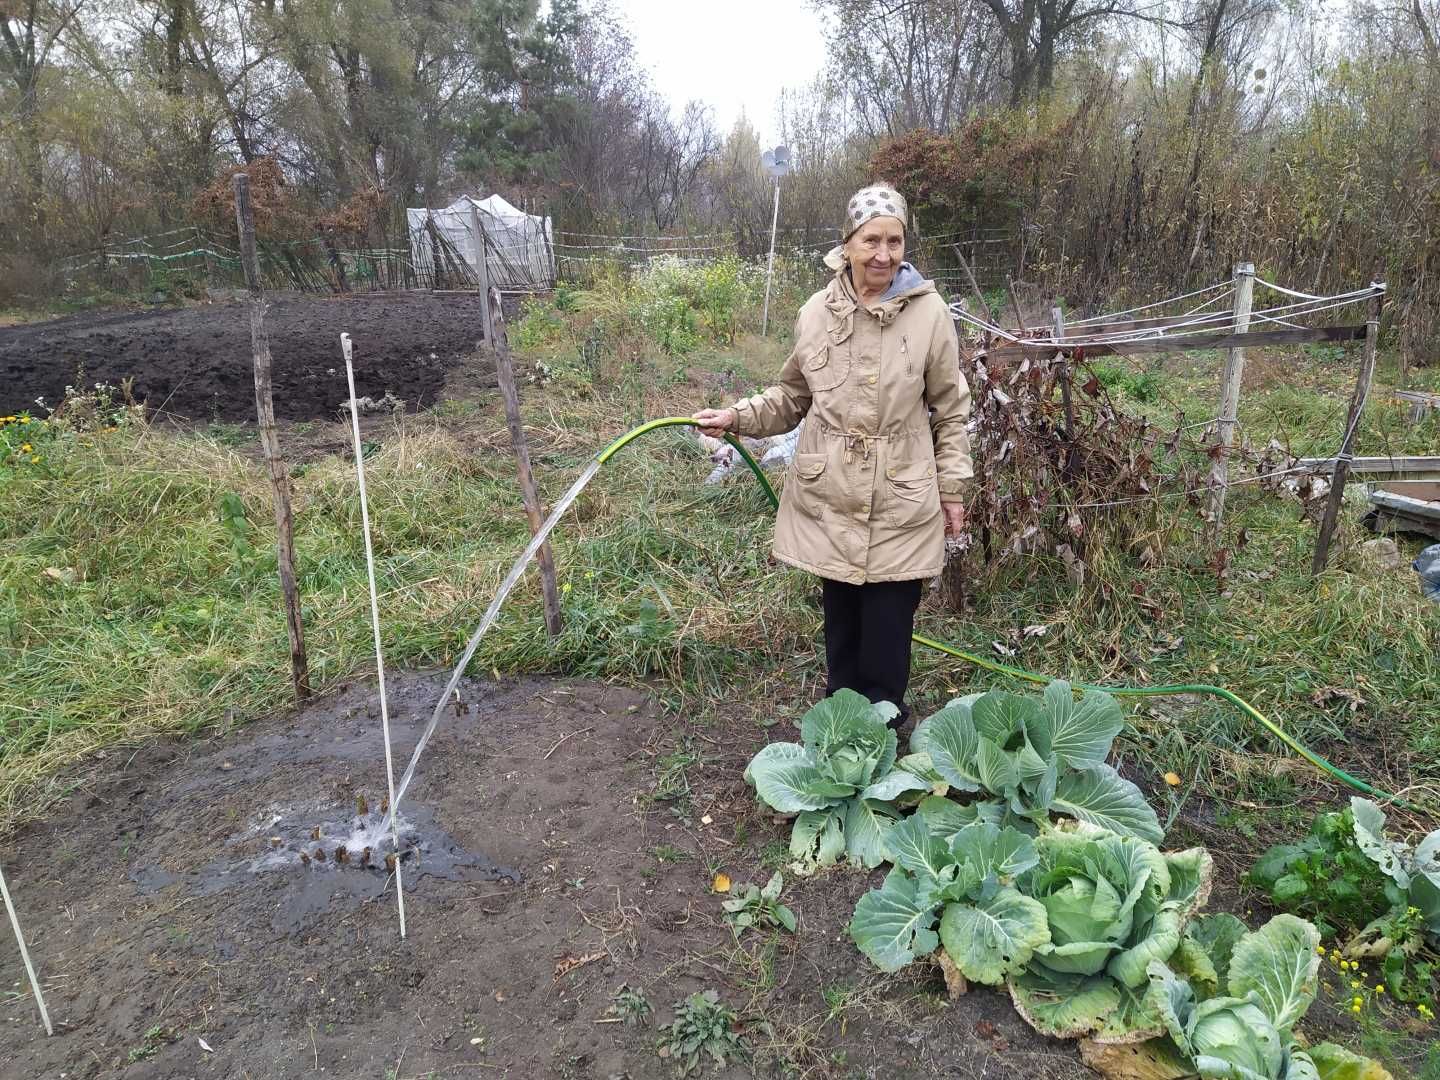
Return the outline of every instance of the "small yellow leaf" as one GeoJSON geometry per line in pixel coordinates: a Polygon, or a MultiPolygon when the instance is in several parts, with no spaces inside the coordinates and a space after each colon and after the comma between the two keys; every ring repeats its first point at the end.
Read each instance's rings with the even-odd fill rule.
{"type": "Polygon", "coordinates": [[[731,880],[729,876],[723,873],[718,873],[714,879],[712,887],[714,892],[719,893],[726,893],[730,891],[731,887],[731,880]]]}
{"type": "Polygon", "coordinates": [[[1165,773],[1163,778],[1166,784],[1172,787],[1178,787],[1181,783],[1181,777],[1176,773],[1172,771],[1165,773]]]}

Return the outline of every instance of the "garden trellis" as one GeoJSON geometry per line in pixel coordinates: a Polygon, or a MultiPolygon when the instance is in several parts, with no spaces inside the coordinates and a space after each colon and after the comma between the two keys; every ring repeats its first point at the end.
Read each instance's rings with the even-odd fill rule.
{"type": "MultiPolygon", "coordinates": [[[[1250,264],[1237,264],[1234,279],[1136,307],[1066,322],[1057,312],[1050,328],[1009,330],[968,310],[963,302],[951,305],[953,319],[983,335],[984,348],[975,358],[1060,364],[1060,380],[1067,393],[1072,362],[1102,355],[1134,355],[1228,349],[1219,409],[1213,421],[1220,444],[1209,490],[1212,495],[1212,524],[1218,528],[1223,508],[1223,492],[1231,485],[1226,464],[1235,426],[1245,348],[1256,346],[1364,342],[1364,350],[1344,428],[1335,454],[1323,461],[1297,464],[1265,477],[1316,470],[1319,463],[1332,468],[1334,475],[1312,565],[1317,574],[1325,564],[1349,470],[1355,437],[1368,396],[1375,363],[1380,306],[1388,290],[1381,282],[1331,295],[1310,294],[1258,278],[1250,264]],[[1337,325],[1302,325],[1302,320],[1362,304],[1368,307],[1366,322],[1337,325]],[[1280,298],[1280,303],[1252,310],[1252,289],[1256,284],[1280,298]],[[1189,306],[1180,314],[1147,314],[1187,302],[1189,306]],[[1250,329],[1254,323],[1264,324],[1266,329],[1250,329]],[[1218,306],[1230,299],[1229,308],[1218,306]]],[[[1194,495],[1200,492],[1183,491],[1170,495],[1194,495]]]]}

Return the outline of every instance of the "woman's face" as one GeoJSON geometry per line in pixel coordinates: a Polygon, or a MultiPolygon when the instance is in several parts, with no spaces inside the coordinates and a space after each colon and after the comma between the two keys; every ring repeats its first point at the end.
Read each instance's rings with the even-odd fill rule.
{"type": "Polygon", "coordinates": [[[870,219],[845,242],[844,251],[851,268],[856,286],[869,292],[878,291],[883,292],[891,283],[905,255],[905,232],[903,224],[897,218],[881,216],[870,219]]]}

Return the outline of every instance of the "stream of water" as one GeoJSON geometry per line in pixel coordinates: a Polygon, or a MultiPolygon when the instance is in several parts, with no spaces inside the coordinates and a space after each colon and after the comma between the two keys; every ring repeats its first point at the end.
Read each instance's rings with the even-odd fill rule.
{"type": "Polygon", "coordinates": [[[444,690],[436,703],[433,714],[418,741],[396,790],[394,800],[379,831],[383,835],[389,827],[412,780],[419,760],[440,723],[446,707],[453,695],[481,640],[497,618],[500,608],[560,519],[598,472],[601,463],[598,457],[591,460],[574,483],[560,499],[524,551],[512,566],[469,641],[444,690]]]}

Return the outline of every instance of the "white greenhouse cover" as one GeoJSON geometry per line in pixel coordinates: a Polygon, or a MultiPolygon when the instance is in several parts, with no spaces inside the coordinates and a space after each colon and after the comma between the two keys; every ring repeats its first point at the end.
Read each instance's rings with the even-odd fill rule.
{"type": "Polygon", "coordinates": [[[406,208],[412,258],[418,271],[433,273],[435,243],[430,229],[442,237],[473,270],[478,270],[480,242],[472,227],[477,218],[483,237],[490,283],[499,288],[552,288],[556,282],[552,224],[550,218],[530,215],[512,205],[497,193],[481,200],[465,195],[443,209],[406,208]]]}

